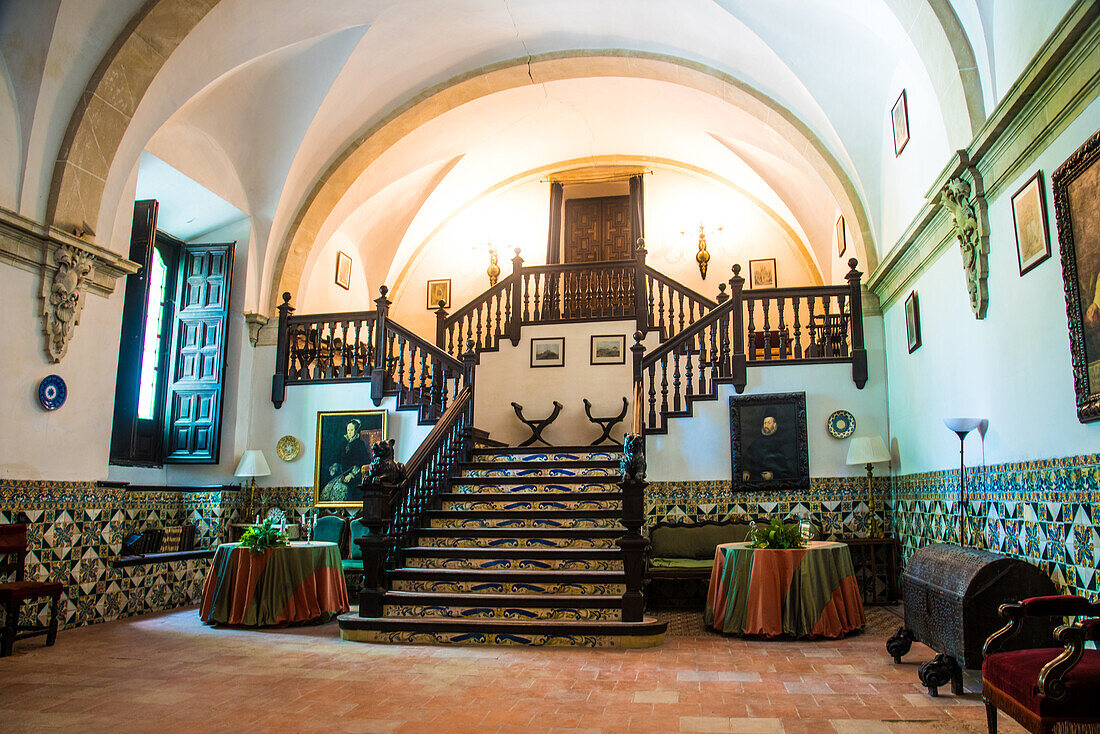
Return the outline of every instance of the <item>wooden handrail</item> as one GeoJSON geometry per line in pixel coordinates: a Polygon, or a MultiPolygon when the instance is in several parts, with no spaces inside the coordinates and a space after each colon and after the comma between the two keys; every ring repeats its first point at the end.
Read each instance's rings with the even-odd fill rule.
{"type": "Polygon", "coordinates": [[[386,325],[387,334],[391,332],[405,337],[408,341],[433,357],[445,366],[460,372],[463,366],[461,362],[405,327],[389,319],[386,325]]]}
{"type": "Polygon", "coordinates": [[[703,295],[665,274],[658,271],[647,265],[645,268],[646,275],[665,284],[679,292],[683,293],[693,300],[706,305],[710,308],[717,307],[717,302],[703,295]]]}
{"type": "Polygon", "coordinates": [[[551,264],[536,266],[528,266],[523,268],[524,273],[537,273],[541,274],[593,270],[634,267],[634,260],[629,259],[622,260],[551,264]]]}
{"type": "Polygon", "coordinates": [[[511,274],[499,280],[497,284],[488,288],[465,305],[447,316],[443,323],[445,328],[449,328],[456,324],[464,317],[470,314],[478,308],[490,302],[494,295],[511,287],[513,275],[511,274]]]}
{"type": "Polygon", "coordinates": [[[644,370],[655,364],[660,358],[678,349],[686,344],[693,338],[718,322],[723,317],[742,305],[738,299],[730,299],[712,309],[707,315],[696,321],[688,328],[656,347],[642,358],[641,366],[644,370]]]}
{"type": "Polygon", "coordinates": [[[472,401],[473,391],[471,386],[465,385],[446,410],[410,459],[406,465],[406,478],[400,485],[403,493],[423,470],[429,457],[438,449],[447,433],[457,424],[461,415],[468,405],[472,401]]]}
{"type": "Polygon", "coordinates": [[[377,311],[373,310],[367,311],[341,312],[315,314],[308,314],[292,315],[288,316],[287,321],[288,325],[302,325],[314,323],[321,323],[338,322],[360,320],[373,322],[377,317],[377,311]]]}

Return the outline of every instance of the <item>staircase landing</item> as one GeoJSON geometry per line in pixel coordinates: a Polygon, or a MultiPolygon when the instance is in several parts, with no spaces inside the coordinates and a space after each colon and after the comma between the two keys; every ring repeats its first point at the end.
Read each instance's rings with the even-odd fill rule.
{"type": "Polygon", "coordinates": [[[621,621],[621,596],[625,590],[622,553],[615,542],[623,534],[621,496],[617,481],[619,453],[591,447],[544,449],[504,448],[475,450],[470,462],[460,466],[449,493],[441,495],[440,509],[428,512],[428,525],[418,532],[417,546],[406,549],[406,565],[391,572],[391,589],[384,598],[383,617],[363,618],[352,612],[338,618],[343,640],[398,644],[496,645],[643,648],[663,644],[667,623],[649,617],[640,622],[621,621]]]}

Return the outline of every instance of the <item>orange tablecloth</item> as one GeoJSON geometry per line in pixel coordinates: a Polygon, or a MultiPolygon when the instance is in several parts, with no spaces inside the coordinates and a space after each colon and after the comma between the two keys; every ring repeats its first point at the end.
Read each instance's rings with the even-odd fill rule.
{"type": "Polygon", "coordinates": [[[705,612],[705,624],[721,632],[772,637],[783,635],[799,637],[841,637],[863,626],[866,620],[847,544],[838,542],[812,542],[807,548],[787,550],[753,549],[746,542],[717,545],[705,612]]]}
{"type": "Polygon", "coordinates": [[[296,542],[287,547],[270,549],[261,553],[252,552],[236,543],[222,544],[217,550],[203,588],[200,616],[203,622],[250,626],[284,625],[328,618],[350,610],[339,552],[336,544],[321,542],[296,542]]]}

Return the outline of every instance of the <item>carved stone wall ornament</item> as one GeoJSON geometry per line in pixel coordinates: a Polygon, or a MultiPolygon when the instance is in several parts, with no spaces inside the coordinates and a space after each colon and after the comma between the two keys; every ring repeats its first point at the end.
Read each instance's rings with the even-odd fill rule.
{"type": "Polygon", "coordinates": [[[249,334],[249,340],[253,347],[257,346],[259,340],[261,329],[269,322],[269,318],[262,314],[254,312],[244,312],[243,316],[248,328],[249,334]]]}
{"type": "Polygon", "coordinates": [[[984,319],[988,304],[987,278],[988,274],[988,228],[984,195],[978,173],[972,166],[969,170],[976,182],[974,187],[963,178],[957,177],[948,181],[941,192],[941,201],[951,216],[953,233],[959,242],[971,307],[976,318],[984,319]],[[975,196],[971,200],[972,190],[975,196]]]}
{"type": "Polygon", "coordinates": [[[92,275],[96,259],[93,254],[71,245],[61,244],[52,252],[56,270],[51,277],[44,278],[42,295],[43,301],[44,331],[46,338],[46,350],[51,362],[58,363],[65,354],[74,328],[78,323],[84,303],[84,295],[92,275]]]}

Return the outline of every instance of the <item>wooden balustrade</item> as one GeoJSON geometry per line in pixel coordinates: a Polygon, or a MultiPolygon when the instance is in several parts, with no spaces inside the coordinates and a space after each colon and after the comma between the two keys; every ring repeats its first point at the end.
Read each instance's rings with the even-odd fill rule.
{"type": "Polygon", "coordinates": [[[717,398],[719,384],[732,384],[739,394],[746,386],[746,366],[771,363],[798,364],[852,362],[854,383],[861,389],[867,381],[866,356],[863,340],[860,274],[851,259],[848,285],[744,291],[739,265],[734,264],[730,295],[704,316],[635,362],[635,382],[644,395],[645,429],[649,432],[665,432],[668,417],[691,415],[693,401],[717,398]]]}
{"type": "Polygon", "coordinates": [[[512,311],[512,286],[514,275],[503,279],[466,305],[449,315],[441,305],[437,310],[436,346],[454,357],[461,353],[465,342],[472,339],[478,352],[498,350],[499,339],[509,336],[508,328],[512,311]]]}
{"type": "Polygon", "coordinates": [[[398,410],[418,409],[420,424],[435,422],[445,411],[466,380],[463,363],[389,318],[389,303],[386,286],[382,286],[373,311],[326,314],[294,315],[289,293],[284,293],[280,311],[275,374],[273,378],[272,401],[277,409],[285,399],[286,387],[290,385],[356,381],[370,381],[372,399],[377,406],[386,396],[396,395],[398,410]]]}

